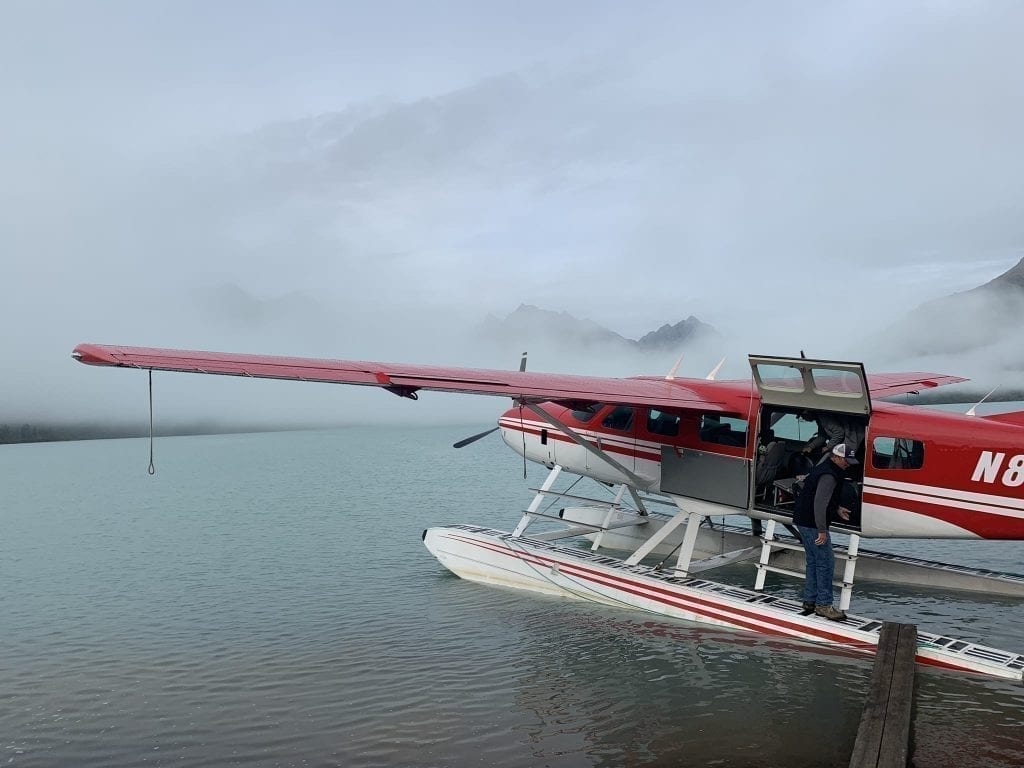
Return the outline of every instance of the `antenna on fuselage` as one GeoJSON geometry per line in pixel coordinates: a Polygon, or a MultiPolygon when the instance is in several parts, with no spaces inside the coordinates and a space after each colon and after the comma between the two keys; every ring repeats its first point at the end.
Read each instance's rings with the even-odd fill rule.
{"type": "Polygon", "coordinates": [[[726,358],[724,356],[719,362],[707,375],[705,379],[710,381],[715,380],[716,376],[725,362],[726,358]]]}
{"type": "Polygon", "coordinates": [[[679,359],[677,360],[675,364],[665,378],[667,380],[674,380],[677,372],[683,360],[684,355],[680,355],[679,359]]]}
{"type": "Polygon", "coordinates": [[[521,359],[519,369],[520,372],[525,372],[527,364],[527,355],[528,355],[527,351],[523,351],[521,359]]]}
{"type": "Polygon", "coordinates": [[[997,385],[977,403],[970,408],[965,414],[967,416],[976,416],[976,408],[980,405],[999,389],[1001,385],[997,385]]]}

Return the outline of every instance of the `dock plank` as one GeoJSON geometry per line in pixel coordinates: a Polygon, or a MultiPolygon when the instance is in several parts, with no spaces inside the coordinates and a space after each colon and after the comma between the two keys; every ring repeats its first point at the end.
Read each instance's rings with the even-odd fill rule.
{"type": "Polygon", "coordinates": [[[917,633],[915,626],[885,622],[881,628],[877,652],[869,689],[850,763],[850,768],[906,768],[910,755],[910,732],[912,721],[917,633]]]}
{"type": "Polygon", "coordinates": [[[909,762],[910,745],[914,698],[915,661],[917,645],[917,634],[916,627],[912,625],[899,625],[899,637],[894,664],[885,724],[883,732],[878,764],[879,768],[905,768],[909,762]]]}

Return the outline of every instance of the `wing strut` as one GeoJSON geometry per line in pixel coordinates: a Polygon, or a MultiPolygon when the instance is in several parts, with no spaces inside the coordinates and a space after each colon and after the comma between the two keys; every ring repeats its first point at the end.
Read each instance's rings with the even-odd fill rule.
{"type": "Polygon", "coordinates": [[[537,404],[525,401],[524,406],[549,423],[596,457],[606,462],[626,476],[635,487],[647,489],[650,484],[597,447],[566,425],[548,413],[537,404]]]}

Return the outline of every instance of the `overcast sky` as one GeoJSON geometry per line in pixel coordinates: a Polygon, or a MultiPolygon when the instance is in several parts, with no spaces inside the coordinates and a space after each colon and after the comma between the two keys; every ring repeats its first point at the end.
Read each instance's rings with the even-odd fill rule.
{"type": "Polygon", "coordinates": [[[633,337],[693,314],[723,330],[737,350],[792,353],[806,345],[825,358],[840,344],[824,320],[841,316],[845,336],[877,331],[922,301],[984,283],[1024,257],[1024,47],[1024,5],[1012,2],[973,3],[229,2],[7,2],[0,5],[0,253],[5,299],[0,308],[7,348],[3,408],[60,414],[110,400],[110,378],[71,364],[68,353],[79,340],[489,365],[496,360],[457,342],[448,330],[529,303],[582,316],[633,337]]]}

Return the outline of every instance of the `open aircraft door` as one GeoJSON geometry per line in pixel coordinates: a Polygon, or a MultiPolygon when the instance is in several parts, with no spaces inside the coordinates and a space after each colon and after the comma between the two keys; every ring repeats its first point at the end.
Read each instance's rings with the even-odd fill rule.
{"type": "MultiPolygon", "coordinates": [[[[764,461],[755,474],[755,506],[761,510],[791,517],[795,505],[794,482],[809,470],[816,456],[805,455],[807,436],[799,434],[799,425],[806,420],[816,421],[822,448],[825,444],[822,418],[829,414],[831,431],[842,430],[845,442],[862,456],[871,409],[870,394],[864,369],[861,363],[759,356],[749,356],[755,386],[759,389],[761,401],[755,450],[764,461]],[[797,424],[797,434],[792,433],[797,424]]],[[[842,504],[853,513],[849,527],[860,529],[860,476],[852,479],[843,491],[842,504]]]]}
{"type": "Polygon", "coordinates": [[[750,355],[749,359],[754,380],[760,394],[762,407],[766,405],[817,411],[827,411],[855,415],[867,419],[871,413],[870,395],[863,365],[859,363],[750,355]]]}

